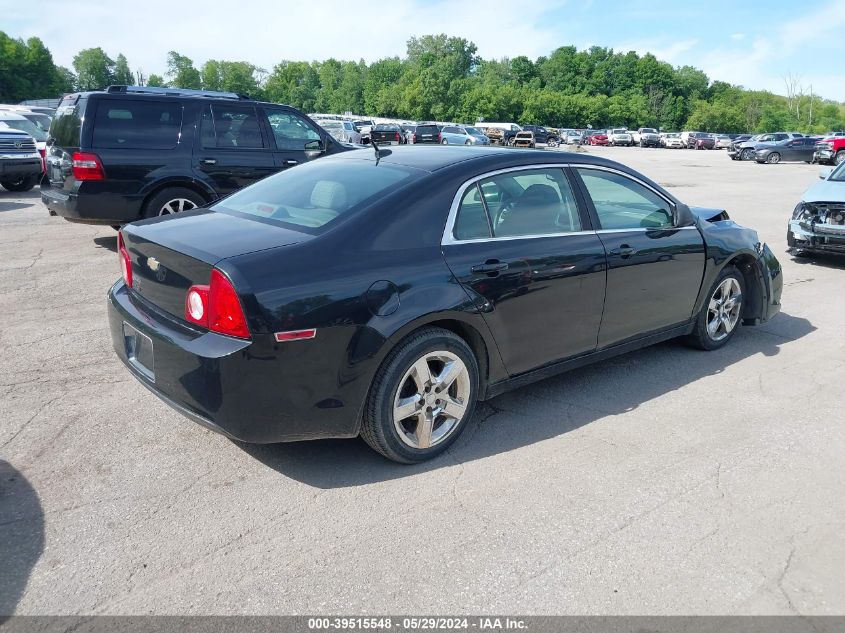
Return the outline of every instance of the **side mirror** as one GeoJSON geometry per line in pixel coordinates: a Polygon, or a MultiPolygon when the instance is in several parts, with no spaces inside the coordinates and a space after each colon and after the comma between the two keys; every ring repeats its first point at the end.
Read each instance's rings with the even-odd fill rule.
{"type": "Polygon", "coordinates": [[[678,228],[695,225],[695,217],[689,209],[687,205],[680,204],[675,207],[673,215],[673,223],[675,228],[678,228]]]}
{"type": "Polygon", "coordinates": [[[829,176],[833,170],[833,168],[831,167],[825,167],[827,168],[822,168],[819,173],[819,178],[823,180],[826,180],[829,176]]]}
{"type": "Polygon", "coordinates": [[[305,144],[304,148],[306,155],[309,159],[314,158],[318,156],[326,151],[326,145],[323,140],[315,140],[309,142],[305,144]]]}

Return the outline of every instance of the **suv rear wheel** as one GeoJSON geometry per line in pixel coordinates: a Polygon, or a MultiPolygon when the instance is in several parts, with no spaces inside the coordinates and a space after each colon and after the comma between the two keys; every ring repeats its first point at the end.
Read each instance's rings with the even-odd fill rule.
{"type": "Polygon", "coordinates": [[[176,213],[196,208],[206,204],[206,200],[193,190],[181,187],[174,187],[165,189],[156,194],[148,200],[144,208],[143,215],[145,219],[176,213]]]}
{"type": "Polygon", "coordinates": [[[38,181],[38,176],[32,175],[34,176],[24,176],[14,180],[10,180],[0,181],[0,185],[9,191],[14,192],[25,192],[32,189],[38,181]]]}

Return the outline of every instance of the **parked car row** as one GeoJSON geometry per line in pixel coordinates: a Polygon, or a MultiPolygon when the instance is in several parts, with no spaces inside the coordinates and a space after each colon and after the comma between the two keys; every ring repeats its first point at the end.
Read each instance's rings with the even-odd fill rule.
{"type": "Polygon", "coordinates": [[[0,104],[0,130],[3,134],[2,151],[0,155],[0,185],[9,190],[19,192],[30,190],[38,183],[45,171],[45,156],[47,136],[52,117],[40,108],[36,109],[25,106],[0,104]],[[37,156],[37,172],[30,169],[31,158],[25,158],[18,154],[29,154],[30,145],[34,145],[37,156]],[[23,144],[20,146],[15,145],[19,140],[23,144]]]}

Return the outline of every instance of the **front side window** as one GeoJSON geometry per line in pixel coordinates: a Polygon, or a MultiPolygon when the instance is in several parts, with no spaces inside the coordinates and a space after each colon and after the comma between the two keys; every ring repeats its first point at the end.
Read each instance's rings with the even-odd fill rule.
{"type": "Polygon", "coordinates": [[[302,151],[306,149],[306,145],[321,138],[318,132],[303,118],[293,112],[281,110],[266,110],[267,116],[273,133],[277,148],[283,150],[297,150],[302,151]]]}
{"type": "Polygon", "coordinates": [[[98,102],[94,121],[92,145],[96,148],[157,149],[171,149],[176,147],[181,136],[182,116],[182,105],[174,101],[122,100],[103,99],[98,102]]]}
{"type": "Polygon", "coordinates": [[[673,215],[670,203],[647,187],[623,175],[606,171],[579,167],[578,171],[591,198],[600,222],[600,228],[605,230],[622,229],[658,229],[671,228],[673,224],[673,215]]]}
{"type": "Polygon", "coordinates": [[[575,199],[566,177],[561,169],[550,168],[509,172],[481,180],[466,191],[459,207],[454,229],[454,237],[459,240],[510,237],[552,235],[581,231],[581,224],[575,199]]]}
{"type": "Polygon", "coordinates": [[[201,137],[203,146],[230,149],[253,149],[266,147],[262,137],[260,124],[255,107],[219,104],[214,106],[205,108],[201,123],[201,137]]]}

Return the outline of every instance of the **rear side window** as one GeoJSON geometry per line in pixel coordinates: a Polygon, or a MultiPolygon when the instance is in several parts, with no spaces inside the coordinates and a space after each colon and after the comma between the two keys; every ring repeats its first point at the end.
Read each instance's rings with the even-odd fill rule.
{"type": "Polygon", "coordinates": [[[378,164],[368,161],[322,159],[311,162],[276,174],[239,191],[211,207],[212,209],[275,224],[286,225],[311,233],[319,233],[320,229],[334,220],[364,207],[375,198],[416,179],[416,171],[399,166],[378,164]]]}
{"type": "Polygon", "coordinates": [[[126,100],[102,99],[97,104],[93,133],[92,146],[96,148],[155,149],[171,149],[177,146],[181,137],[182,115],[182,104],[172,101],[126,100]]]}
{"type": "Polygon", "coordinates": [[[49,138],[53,139],[55,146],[70,148],[80,147],[81,114],[84,110],[88,99],[81,99],[75,95],[64,98],[57,109],[49,129],[49,138]]]}
{"type": "Polygon", "coordinates": [[[266,147],[261,130],[258,116],[255,108],[248,106],[234,106],[218,104],[204,109],[201,125],[201,133],[202,145],[207,148],[212,147],[234,149],[256,149],[266,147]]]}

